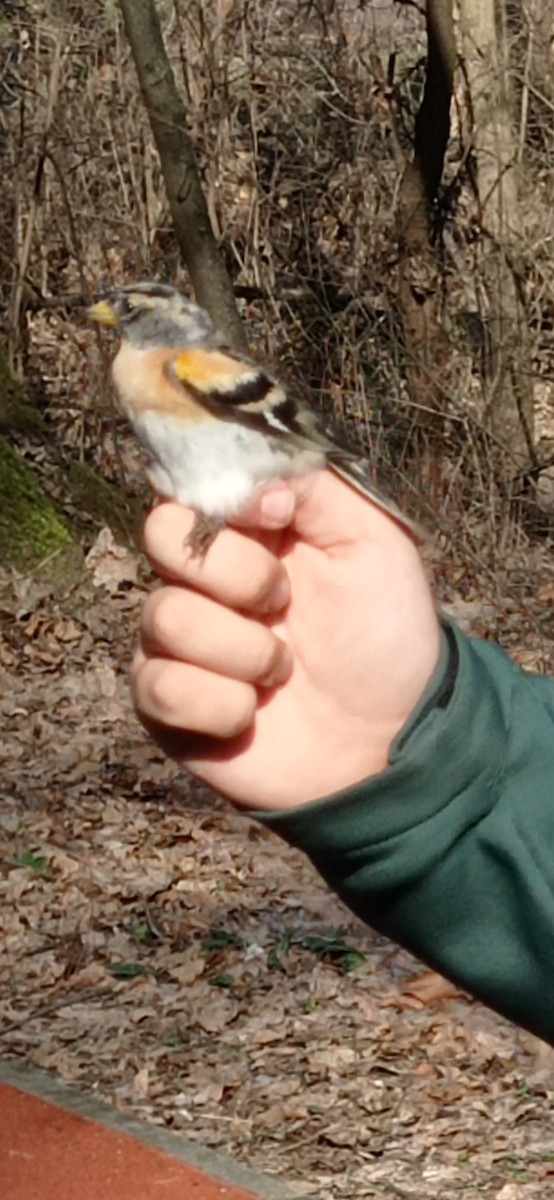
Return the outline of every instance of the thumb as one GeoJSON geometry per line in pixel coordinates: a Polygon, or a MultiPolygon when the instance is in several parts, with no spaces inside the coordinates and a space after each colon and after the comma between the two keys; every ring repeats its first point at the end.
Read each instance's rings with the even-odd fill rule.
{"type": "Polygon", "coordinates": [[[369,537],[386,536],[400,532],[395,521],[330,469],[313,471],[300,477],[269,484],[258,491],[249,504],[233,522],[238,527],[277,530],[289,527],[304,541],[320,549],[326,549],[369,537]]]}

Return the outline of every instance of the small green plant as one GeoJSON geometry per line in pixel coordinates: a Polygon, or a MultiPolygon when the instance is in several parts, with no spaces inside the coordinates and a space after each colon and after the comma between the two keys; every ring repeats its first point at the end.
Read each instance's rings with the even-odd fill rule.
{"type": "Polygon", "coordinates": [[[267,965],[269,969],[273,970],[277,969],[284,970],[283,957],[289,954],[292,944],[292,936],[286,933],[269,951],[267,957],[267,965]]]}
{"type": "Polygon", "coordinates": [[[132,979],[150,974],[149,969],[142,964],[134,962],[118,962],[109,965],[108,970],[116,979],[132,979]]]}
{"type": "Polygon", "coordinates": [[[213,952],[231,947],[244,948],[246,943],[240,936],[233,932],[230,932],[219,928],[211,930],[209,934],[201,943],[203,951],[213,952]]]}
{"type": "Polygon", "coordinates": [[[207,981],[209,985],[216,987],[227,989],[233,987],[235,982],[233,975],[222,973],[209,977],[207,981]]]}
{"type": "Polygon", "coordinates": [[[134,929],[134,936],[137,941],[141,943],[150,943],[153,939],[150,927],[145,923],[141,923],[134,929]]]}
{"type": "Polygon", "coordinates": [[[42,855],[37,855],[31,851],[24,851],[15,860],[17,866],[29,868],[37,873],[41,873],[45,871],[49,865],[49,861],[47,857],[42,855]]]}
{"type": "Polygon", "coordinates": [[[366,957],[364,953],[342,940],[337,931],[331,929],[323,935],[309,935],[302,939],[301,946],[305,949],[319,956],[323,961],[328,961],[339,969],[342,974],[348,974],[358,969],[364,962],[366,957]]]}
{"type": "Polygon", "coordinates": [[[179,1034],[176,1033],[168,1036],[165,1040],[165,1044],[168,1048],[173,1049],[181,1049],[184,1044],[179,1034]]]}

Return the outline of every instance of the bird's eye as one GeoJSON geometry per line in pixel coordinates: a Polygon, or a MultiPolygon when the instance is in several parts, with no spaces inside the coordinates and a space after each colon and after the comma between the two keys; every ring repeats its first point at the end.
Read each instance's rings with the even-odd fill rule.
{"type": "Polygon", "coordinates": [[[127,320],[132,320],[136,319],[144,312],[145,306],[142,301],[142,297],[126,297],[126,316],[127,320]]]}

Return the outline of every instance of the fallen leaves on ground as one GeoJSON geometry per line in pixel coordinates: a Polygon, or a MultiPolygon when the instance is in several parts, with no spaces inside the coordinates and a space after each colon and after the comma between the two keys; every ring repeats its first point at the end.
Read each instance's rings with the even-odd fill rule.
{"type": "Polygon", "coordinates": [[[360,925],[338,902],[301,856],[188,781],[145,739],[130,710],[126,673],[144,589],[137,566],[106,537],[90,558],[91,579],[62,601],[43,598],[28,612],[23,600],[2,608],[0,626],[2,808],[0,814],[1,890],[0,1051],[56,1073],[67,1083],[158,1125],[165,1126],[294,1183],[298,1195],[331,1200],[378,1197],[528,1200],[543,1194],[554,1160],[551,1114],[554,1069],[518,1031],[462,996],[432,972],[422,975],[410,957],[360,925]]]}

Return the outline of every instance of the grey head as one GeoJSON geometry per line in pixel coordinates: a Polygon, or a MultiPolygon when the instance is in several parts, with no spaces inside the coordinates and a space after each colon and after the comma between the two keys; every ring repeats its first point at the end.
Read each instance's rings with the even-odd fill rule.
{"type": "Polygon", "coordinates": [[[184,349],[196,345],[219,345],[221,341],[208,314],[201,308],[186,298],[174,287],[153,282],[144,282],[105,290],[98,302],[88,311],[91,319],[107,327],[118,329],[123,340],[142,349],[167,347],[184,349]]]}

